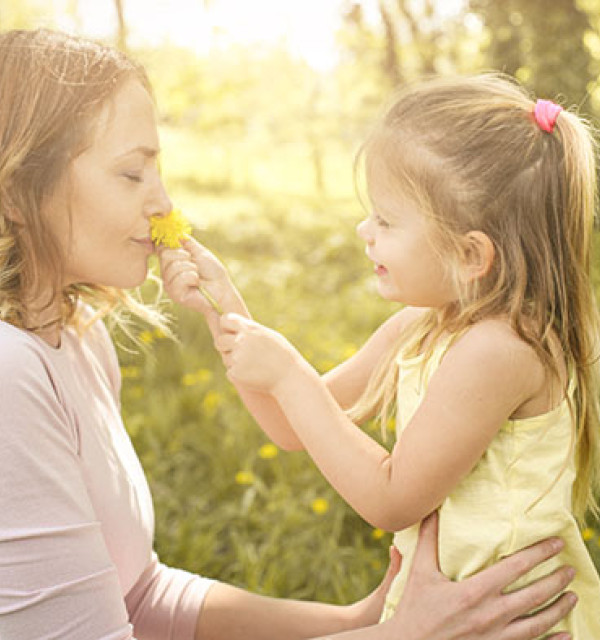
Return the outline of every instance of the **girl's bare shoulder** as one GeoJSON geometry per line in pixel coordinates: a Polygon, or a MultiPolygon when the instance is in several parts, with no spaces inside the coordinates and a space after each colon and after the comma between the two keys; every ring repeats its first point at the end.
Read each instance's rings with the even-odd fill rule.
{"type": "Polygon", "coordinates": [[[495,317],[477,322],[461,335],[452,348],[458,355],[471,360],[476,364],[495,374],[501,379],[509,379],[524,392],[522,404],[516,409],[514,417],[527,417],[540,414],[553,408],[562,397],[566,386],[565,366],[558,349],[553,349],[557,375],[549,370],[548,365],[544,363],[536,349],[519,335],[507,318],[495,317]]]}

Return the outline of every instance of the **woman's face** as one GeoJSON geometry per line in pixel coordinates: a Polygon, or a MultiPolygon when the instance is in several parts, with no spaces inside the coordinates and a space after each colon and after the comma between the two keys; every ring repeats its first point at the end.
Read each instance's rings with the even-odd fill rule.
{"type": "Polygon", "coordinates": [[[101,111],[96,122],[92,144],[73,161],[67,176],[53,195],[44,205],[43,212],[60,243],[65,257],[65,265],[63,286],[76,283],[94,284],[122,288],[132,288],[141,284],[146,278],[148,257],[154,251],[150,236],[150,217],[157,214],[166,215],[173,206],[165,191],[157,167],[159,144],[153,102],[140,82],[132,80],[122,86],[101,111]]]}

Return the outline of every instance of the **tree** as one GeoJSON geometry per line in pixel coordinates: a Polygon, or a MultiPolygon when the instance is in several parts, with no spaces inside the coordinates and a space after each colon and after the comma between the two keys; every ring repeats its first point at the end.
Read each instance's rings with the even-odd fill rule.
{"type": "Polygon", "coordinates": [[[118,25],[117,38],[117,47],[123,51],[127,51],[127,38],[128,32],[124,14],[124,5],[123,0],[114,0],[115,4],[115,8],[117,16],[118,25]]]}
{"type": "Polygon", "coordinates": [[[596,76],[597,69],[585,44],[586,35],[594,30],[589,15],[579,7],[576,0],[555,0],[550,4],[545,0],[505,0],[501,3],[494,0],[470,0],[470,9],[482,19],[489,37],[489,43],[485,51],[489,66],[515,76],[540,97],[554,98],[564,96],[568,103],[581,103],[585,99],[590,81],[596,76]]]}

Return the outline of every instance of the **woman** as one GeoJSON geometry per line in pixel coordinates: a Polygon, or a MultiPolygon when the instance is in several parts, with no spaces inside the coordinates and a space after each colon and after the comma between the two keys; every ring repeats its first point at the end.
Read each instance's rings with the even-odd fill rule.
{"type": "Polygon", "coordinates": [[[502,596],[502,589],[528,569],[558,552],[558,541],[545,541],[461,584],[448,583],[435,568],[435,522],[424,527],[420,555],[396,618],[375,627],[382,593],[399,563],[396,557],[382,586],[366,599],[347,608],[265,598],[162,565],[152,550],[153,514],[150,494],[140,465],[123,426],[119,410],[119,372],[115,351],[99,317],[118,305],[159,324],[158,314],[137,304],[126,292],[146,279],[148,257],[153,251],[148,222],[153,215],[165,215],[172,208],[156,167],[159,144],[150,87],[143,69],[119,52],[82,39],[44,30],[8,32],[0,35],[0,399],[0,638],[14,640],[38,638],[85,639],[168,639],[305,638],[340,633],[340,639],[535,638],[574,606],[570,593],[528,620],[519,617],[564,590],[571,577],[566,567],[522,592],[502,596]]]}

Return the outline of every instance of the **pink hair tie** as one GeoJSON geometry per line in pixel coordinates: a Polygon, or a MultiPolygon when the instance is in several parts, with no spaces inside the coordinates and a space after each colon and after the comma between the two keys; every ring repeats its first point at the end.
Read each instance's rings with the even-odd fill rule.
{"type": "Polygon", "coordinates": [[[534,108],[534,117],[537,123],[542,130],[549,133],[553,132],[556,121],[559,114],[564,109],[560,106],[550,100],[538,99],[534,108]]]}

